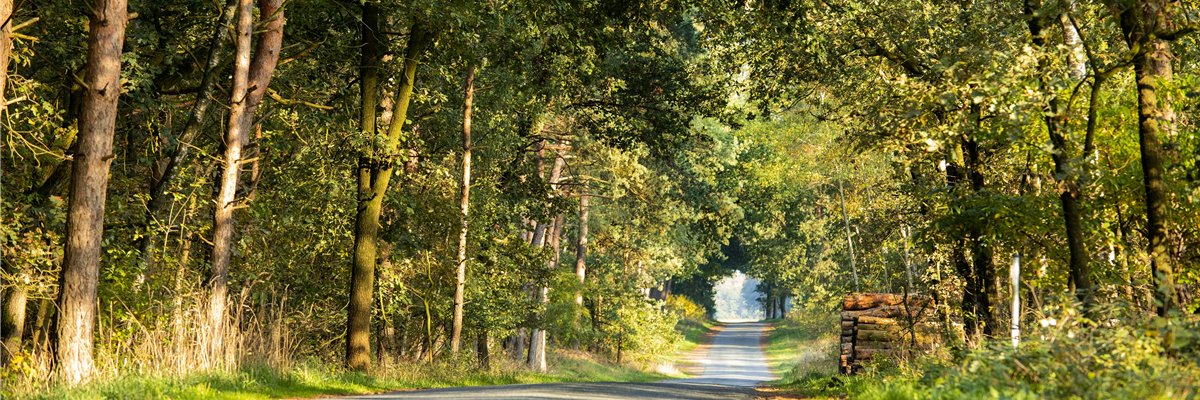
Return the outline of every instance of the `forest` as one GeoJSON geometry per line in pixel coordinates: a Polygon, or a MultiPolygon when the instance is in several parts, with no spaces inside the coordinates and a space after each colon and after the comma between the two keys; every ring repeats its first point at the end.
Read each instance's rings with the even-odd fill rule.
{"type": "Polygon", "coordinates": [[[696,0],[390,1],[364,0],[0,0],[0,245],[2,249],[2,388],[5,398],[46,398],[135,376],[180,379],[199,373],[318,370],[367,378],[415,370],[548,373],[562,354],[581,354],[649,371],[675,353],[690,334],[683,328],[713,316],[715,283],[740,272],[755,279],[764,316],[834,315],[849,291],[930,295],[944,321],[945,348],[881,374],[941,375],[904,381],[936,398],[1098,398],[1151,392],[1162,398],[1200,397],[1200,130],[1194,117],[1200,109],[1200,3],[1193,0],[696,0]]]}

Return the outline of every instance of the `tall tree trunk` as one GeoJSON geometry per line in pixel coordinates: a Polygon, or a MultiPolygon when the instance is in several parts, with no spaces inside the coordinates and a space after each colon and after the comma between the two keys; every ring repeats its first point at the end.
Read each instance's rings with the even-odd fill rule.
{"type": "MultiPolygon", "coordinates": [[[[226,55],[229,27],[238,11],[239,0],[227,0],[214,27],[204,72],[194,105],[174,148],[168,156],[169,160],[162,174],[151,189],[147,210],[148,221],[155,221],[170,202],[168,191],[185,166],[194,140],[200,133],[208,115],[207,111],[212,103],[217,81],[224,66],[221,62],[226,55]]],[[[141,256],[141,262],[143,266],[149,265],[151,258],[149,249],[153,247],[155,235],[147,234],[138,244],[141,256]]]]}
{"type": "Polygon", "coordinates": [[[469,220],[469,201],[471,154],[471,119],[474,85],[475,66],[472,62],[468,67],[464,92],[464,113],[462,137],[463,147],[463,159],[460,208],[460,227],[457,260],[456,287],[455,291],[451,345],[451,353],[457,353],[460,347],[464,302],[464,296],[466,277],[466,261],[467,239],[469,220]]]}
{"type": "MultiPolygon", "coordinates": [[[[529,353],[529,368],[539,372],[547,371],[546,356],[546,331],[536,327],[532,332],[529,353]]],[[[561,235],[560,225],[562,221],[561,215],[554,218],[549,228],[540,223],[535,232],[536,247],[545,247],[545,236],[549,233],[554,252],[558,252],[558,241],[557,236],[561,235]]],[[[565,166],[565,159],[556,152],[549,182],[554,193],[558,192],[562,171],[565,166]]],[[[549,287],[541,287],[538,292],[538,300],[544,305],[548,303],[548,297],[549,287]]],[[[552,269],[556,267],[557,255],[547,262],[547,268],[552,269]]]]}
{"type": "MultiPolygon", "coordinates": [[[[349,307],[346,349],[346,366],[356,370],[366,370],[370,365],[370,344],[369,327],[374,285],[374,266],[377,261],[376,247],[377,221],[371,222],[368,216],[362,216],[373,192],[372,181],[379,168],[370,156],[363,154],[357,167],[358,201],[359,213],[355,239],[355,254],[352,267],[351,294],[349,307]],[[368,230],[371,240],[364,240],[368,230]]],[[[378,73],[381,55],[379,48],[379,8],[368,1],[362,7],[360,82],[360,110],[359,131],[366,137],[372,137],[377,133],[376,118],[379,88],[378,73]]]]}
{"type": "Polygon", "coordinates": [[[1171,80],[1171,56],[1168,42],[1161,39],[1164,35],[1159,30],[1169,26],[1163,1],[1140,0],[1132,2],[1112,2],[1109,6],[1117,18],[1128,47],[1135,52],[1132,63],[1135,72],[1138,104],[1139,138],[1147,222],[1146,233],[1149,244],[1148,253],[1151,263],[1151,275],[1158,314],[1163,317],[1178,306],[1172,261],[1166,245],[1166,221],[1168,202],[1168,191],[1163,176],[1163,150],[1159,137],[1164,130],[1171,131],[1173,112],[1168,104],[1160,105],[1156,88],[1157,80],[1171,80]]]}
{"type": "MultiPolygon", "coordinates": [[[[995,296],[996,286],[996,275],[993,266],[993,249],[984,242],[982,226],[974,225],[969,231],[968,235],[972,244],[972,271],[977,294],[974,312],[983,326],[982,331],[985,336],[992,336],[997,326],[992,300],[995,296]]],[[[968,177],[973,191],[978,194],[984,189],[985,183],[982,171],[982,157],[978,142],[972,139],[963,140],[963,145],[968,177]]],[[[979,111],[977,107],[972,113],[972,119],[978,121],[979,111]]]]}
{"type": "Polygon", "coordinates": [[[249,140],[249,135],[257,108],[268,87],[277,62],[282,41],[284,18],[281,8],[282,0],[259,0],[258,5],[261,18],[267,23],[259,35],[257,47],[251,59],[251,35],[254,31],[252,0],[240,0],[237,29],[235,65],[229,118],[224,141],[225,148],[220,186],[214,209],[214,232],[211,273],[208,284],[209,288],[207,344],[210,365],[218,365],[220,355],[225,353],[223,341],[229,266],[232,253],[233,211],[241,207],[236,205],[236,196],[243,156],[242,151],[249,140]]]}
{"type": "MultiPolygon", "coordinates": [[[[1054,88],[1050,87],[1047,81],[1048,70],[1046,57],[1039,57],[1037,66],[1039,70],[1039,83],[1042,93],[1050,97],[1044,109],[1044,120],[1053,148],[1050,155],[1055,166],[1055,178],[1063,186],[1059,197],[1062,208],[1069,255],[1068,267],[1070,283],[1076,289],[1074,294],[1083,304],[1085,310],[1092,310],[1094,303],[1093,290],[1090,278],[1090,258],[1083,235],[1082,217],[1079,208],[1079,199],[1080,193],[1076,181],[1071,175],[1069,148],[1062,131],[1067,117],[1054,88]]],[[[1025,17],[1032,42],[1037,49],[1044,47],[1046,40],[1043,34],[1043,17],[1036,15],[1032,0],[1026,0],[1024,9],[1025,17]]],[[[1067,46],[1078,45],[1079,37],[1072,24],[1061,18],[1066,31],[1067,46]]],[[[1070,63],[1074,77],[1076,66],[1070,63]]],[[[1075,55],[1071,55],[1070,62],[1075,62],[1075,55]]]]}
{"type": "MultiPolygon", "coordinates": [[[[404,123],[406,119],[420,56],[428,40],[427,33],[419,23],[414,22],[410,30],[410,36],[405,60],[402,80],[397,89],[392,118],[388,126],[387,139],[383,149],[375,149],[379,153],[361,157],[358,169],[358,192],[353,263],[347,324],[346,364],[348,368],[361,371],[370,368],[369,332],[374,283],[374,272],[377,255],[377,242],[380,213],[394,167],[393,156],[399,153],[398,146],[404,123]]],[[[363,107],[360,128],[362,135],[374,136],[375,93],[378,89],[376,67],[378,58],[377,41],[373,34],[378,28],[378,11],[368,12],[369,5],[364,7],[364,22],[370,22],[363,35],[364,45],[369,41],[375,41],[375,49],[368,49],[364,46],[364,64],[362,71],[364,78],[371,76],[374,82],[368,82],[364,79],[362,85],[363,107]],[[371,21],[367,21],[367,14],[374,14],[371,21]]]]}
{"type": "Polygon", "coordinates": [[[1162,145],[1160,141],[1162,111],[1158,105],[1155,83],[1160,79],[1169,79],[1169,69],[1163,70],[1160,65],[1169,65],[1170,61],[1165,42],[1154,41],[1154,52],[1146,52],[1134,58],[1133,63],[1137,83],[1138,101],[1139,138],[1146,206],[1148,249],[1153,274],[1152,278],[1157,306],[1157,311],[1160,316],[1165,316],[1172,310],[1178,308],[1173,265],[1167,246],[1166,216],[1169,203],[1167,198],[1168,192],[1163,176],[1162,145]]]}
{"type": "Polygon", "coordinates": [[[88,381],[93,373],[93,331],[96,315],[97,288],[106,194],[117,113],[117,103],[120,93],[121,55],[127,21],[126,0],[95,0],[91,7],[86,75],[84,81],[86,87],[79,121],[78,146],[73,162],[67,220],[66,244],[59,285],[56,356],[61,379],[70,386],[88,381]]]}

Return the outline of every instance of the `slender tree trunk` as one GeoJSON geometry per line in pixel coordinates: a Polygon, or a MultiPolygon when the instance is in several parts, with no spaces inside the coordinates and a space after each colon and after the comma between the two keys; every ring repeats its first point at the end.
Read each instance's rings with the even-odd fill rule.
{"type": "MultiPolygon", "coordinates": [[[[531,336],[531,342],[529,352],[529,368],[539,372],[547,371],[546,356],[546,330],[535,328],[531,336]]],[[[541,224],[535,232],[536,247],[543,247],[545,243],[545,237],[549,231],[554,252],[558,251],[558,237],[561,233],[559,225],[562,221],[561,215],[554,218],[549,229],[541,224]]],[[[550,181],[552,189],[557,192],[565,162],[564,158],[556,154],[551,174],[550,181]]],[[[548,303],[548,295],[549,287],[541,287],[537,294],[539,301],[544,305],[548,303]]],[[[547,268],[551,269],[555,268],[557,255],[547,262],[547,268]]]]}
{"type": "MultiPolygon", "coordinates": [[[[428,40],[425,29],[415,22],[411,29],[402,78],[395,97],[393,116],[388,127],[386,147],[378,150],[380,154],[361,157],[358,173],[358,191],[354,253],[347,325],[347,340],[346,363],[348,368],[361,371],[370,368],[369,332],[374,282],[374,270],[377,257],[377,241],[380,215],[394,166],[389,155],[398,153],[398,145],[408,110],[420,56],[428,40]]],[[[377,44],[375,50],[364,48],[364,60],[363,100],[360,127],[364,135],[374,135],[375,93],[377,89],[377,74],[373,66],[378,64],[377,44]],[[371,75],[376,83],[369,83],[365,78],[371,75]]],[[[372,33],[378,30],[378,18],[376,10],[370,26],[364,29],[364,43],[377,40],[372,33]]],[[[370,13],[364,5],[364,22],[368,22],[366,15],[370,13]]]]}
{"type": "MultiPolygon", "coordinates": [[[[578,239],[576,245],[575,273],[581,286],[585,283],[586,273],[586,260],[588,247],[589,195],[586,193],[580,193],[579,214],[578,239]]],[[[583,297],[581,291],[577,291],[575,298],[576,306],[583,307],[583,297]]]]}
{"type": "Polygon", "coordinates": [[[466,279],[466,261],[467,239],[469,220],[469,200],[471,157],[471,119],[474,85],[475,65],[471,64],[468,68],[464,92],[465,100],[462,138],[463,146],[463,162],[460,209],[460,228],[457,261],[457,268],[454,310],[451,343],[451,353],[457,353],[460,346],[464,306],[464,295],[466,279]]]}
{"type": "Polygon", "coordinates": [[[76,385],[88,381],[94,372],[93,348],[99,266],[108,175],[111,162],[118,98],[120,94],[121,56],[127,21],[126,0],[95,0],[91,6],[86,74],[84,81],[86,87],[79,119],[78,146],[73,162],[67,220],[66,243],[59,287],[56,356],[61,379],[68,385],[76,385]]]}
{"type": "Polygon", "coordinates": [[[12,29],[15,22],[11,20],[15,10],[13,6],[13,0],[0,0],[0,32],[0,115],[2,115],[7,106],[6,103],[5,91],[7,80],[7,71],[12,45],[11,37],[12,29]]]}
{"type": "MultiPolygon", "coordinates": [[[[195,103],[175,146],[168,156],[169,160],[160,179],[156,181],[150,191],[150,199],[147,205],[148,221],[155,221],[170,202],[168,191],[185,166],[194,140],[200,133],[208,115],[207,111],[212,103],[217,81],[224,66],[221,62],[226,54],[229,28],[238,9],[239,0],[227,0],[214,27],[204,72],[195,103]]],[[[139,243],[142,266],[149,265],[151,255],[149,249],[153,247],[155,235],[146,235],[139,243]]]]}
{"type": "MultiPolygon", "coordinates": [[[[997,281],[995,271],[993,267],[993,249],[984,243],[982,227],[973,226],[968,235],[972,243],[972,268],[977,292],[975,312],[983,326],[982,333],[987,336],[992,336],[997,326],[992,298],[996,298],[997,281]]],[[[985,181],[982,172],[982,159],[978,143],[974,140],[964,140],[963,145],[967,167],[967,174],[974,192],[979,193],[984,189],[985,181]]],[[[975,110],[972,117],[978,122],[979,111],[975,110]]]]}
{"type": "Polygon", "coordinates": [[[184,337],[185,337],[184,327],[183,292],[186,268],[189,259],[192,242],[191,233],[184,234],[182,238],[183,242],[180,260],[175,272],[174,281],[172,320],[173,347],[177,370],[180,374],[186,372],[187,357],[184,337]]]}
{"type": "Polygon", "coordinates": [[[839,198],[841,206],[841,211],[843,216],[851,265],[854,282],[854,288],[855,292],[860,292],[859,277],[857,271],[852,239],[848,217],[845,206],[843,185],[841,179],[839,179],[838,184],[839,194],[839,198]]]}
{"type": "MultiPolygon", "coordinates": [[[[1090,278],[1090,258],[1083,235],[1082,218],[1078,203],[1080,195],[1076,181],[1070,174],[1070,159],[1068,145],[1062,132],[1066,116],[1055,90],[1046,81],[1047,70],[1045,57],[1038,57],[1039,81],[1042,92],[1050,96],[1044,111],[1045,115],[1044,119],[1049,137],[1054,148],[1050,154],[1055,166],[1055,177],[1062,187],[1060,198],[1068,247],[1069,257],[1068,267],[1070,283],[1075,289],[1074,295],[1082,302],[1085,310],[1090,310],[1094,304],[1093,290],[1090,278]]],[[[1045,45],[1046,40],[1043,34],[1042,18],[1035,14],[1032,0],[1026,0],[1024,9],[1025,17],[1034,46],[1039,49],[1045,45]]],[[[1068,46],[1078,46],[1079,37],[1072,24],[1064,19],[1060,19],[1067,30],[1065,37],[1068,46]]],[[[1073,53],[1069,60],[1072,76],[1076,74],[1076,60],[1073,53]]]]}
{"type": "Polygon", "coordinates": [[[267,23],[259,35],[257,47],[251,59],[251,35],[254,31],[252,0],[240,0],[236,44],[235,69],[227,131],[224,140],[225,147],[220,185],[214,208],[214,232],[211,274],[208,285],[209,289],[207,344],[210,365],[218,365],[226,347],[223,343],[228,273],[232,253],[233,211],[239,207],[235,200],[243,157],[242,151],[249,140],[249,133],[252,128],[255,112],[268,87],[277,62],[282,41],[284,18],[281,8],[282,0],[259,0],[258,4],[261,17],[267,23]]]}

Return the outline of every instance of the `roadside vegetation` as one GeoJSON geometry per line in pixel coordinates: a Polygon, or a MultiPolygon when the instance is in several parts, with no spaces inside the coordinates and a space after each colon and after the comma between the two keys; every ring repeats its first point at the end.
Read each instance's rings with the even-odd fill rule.
{"type": "Polygon", "coordinates": [[[1177,321],[1165,325],[1155,320],[1132,321],[1126,312],[1116,309],[1103,311],[1104,320],[1088,320],[1068,303],[1047,308],[1015,350],[1010,341],[999,340],[973,346],[965,343],[951,343],[911,358],[882,358],[864,363],[863,372],[853,375],[837,374],[837,312],[819,307],[796,310],[777,324],[767,351],[770,365],[782,377],[772,385],[795,394],[817,398],[838,398],[846,394],[850,399],[873,400],[910,399],[1094,399],[1117,398],[1160,399],[1200,399],[1200,348],[1194,343],[1199,325],[1194,321],[1177,321]],[[1163,337],[1171,338],[1171,347],[1163,347],[1163,337]]]}
{"type": "Polygon", "coordinates": [[[562,350],[552,353],[548,360],[548,371],[544,373],[533,372],[516,363],[506,362],[489,370],[481,370],[470,360],[416,363],[364,373],[346,371],[342,368],[313,361],[284,369],[268,366],[245,365],[234,371],[206,372],[186,375],[146,376],[129,374],[101,380],[76,388],[51,387],[36,391],[6,391],[4,398],[17,400],[118,399],[174,400],[305,398],[326,395],[358,394],[445,387],[565,382],[615,381],[620,382],[649,382],[680,377],[595,359],[586,353],[562,350]]]}

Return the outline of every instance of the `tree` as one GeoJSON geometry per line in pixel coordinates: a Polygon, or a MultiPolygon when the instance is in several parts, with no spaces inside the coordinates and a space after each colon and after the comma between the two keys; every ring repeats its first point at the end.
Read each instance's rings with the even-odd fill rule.
{"type": "Polygon", "coordinates": [[[1167,225],[1168,191],[1164,178],[1163,146],[1160,140],[1164,126],[1169,127],[1172,123],[1168,109],[1159,104],[1157,85],[1162,81],[1169,81],[1172,75],[1170,46],[1168,42],[1197,29],[1193,26],[1178,27],[1169,17],[1170,3],[1162,1],[1140,0],[1125,2],[1110,2],[1109,7],[1118,23],[1130,53],[1130,58],[1136,77],[1138,132],[1141,155],[1142,175],[1145,197],[1148,252],[1151,262],[1157,311],[1160,316],[1167,316],[1170,311],[1179,307],[1175,283],[1174,263],[1167,248],[1167,225]]]}
{"type": "Polygon", "coordinates": [[[234,78],[229,118],[224,139],[224,153],[219,192],[216,197],[214,212],[214,224],[211,277],[209,281],[208,330],[208,346],[211,362],[219,363],[224,350],[224,321],[226,317],[227,285],[230,261],[232,255],[233,211],[244,206],[237,204],[238,181],[245,158],[243,154],[244,147],[249,143],[256,111],[269,85],[279,57],[283,34],[284,17],[281,0],[258,0],[261,22],[265,22],[252,58],[250,52],[253,29],[253,10],[250,0],[240,0],[237,29],[234,78]]]}
{"type": "Polygon", "coordinates": [[[126,1],[122,0],[97,0],[92,5],[93,14],[89,16],[89,31],[86,75],[83,80],[85,88],[79,120],[79,142],[74,158],[69,196],[65,253],[59,287],[56,341],[56,359],[60,376],[69,385],[77,385],[89,381],[94,371],[93,356],[94,327],[101,246],[103,240],[105,203],[109,168],[113,159],[113,138],[117,116],[117,102],[121,92],[121,56],[127,21],[126,1]]]}
{"type": "Polygon", "coordinates": [[[457,353],[460,347],[464,306],[464,295],[466,280],[466,266],[467,238],[469,222],[470,177],[471,169],[471,115],[474,89],[475,67],[474,63],[468,63],[464,93],[464,103],[462,137],[463,146],[462,161],[461,205],[460,228],[458,249],[455,293],[453,323],[451,338],[451,353],[457,353]]]}
{"type": "MultiPolygon", "coordinates": [[[[350,296],[350,306],[348,311],[346,364],[350,369],[365,370],[370,366],[369,336],[372,301],[374,290],[374,272],[377,259],[377,244],[380,214],[399,151],[399,143],[407,117],[416,77],[417,67],[429,38],[424,25],[414,17],[409,33],[409,38],[401,79],[396,92],[393,116],[381,147],[360,158],[357,171],[358,187],[357,208],[350,296]]],[[[374,137],[375,88],[367,86],[370,82],[363,78],[363,116],[360,120],[360,133],[374,137]]],[[[363,29],[364,43],[367,39],[375,29],[363,29]]],[[[371,65],[364,62],[364,72],[371,65]]],[[[372,60],[379,55],[370,54],[372,60]]],[[[364,45],[364,52],[368,51],[368,47],[364,45]]]]}

